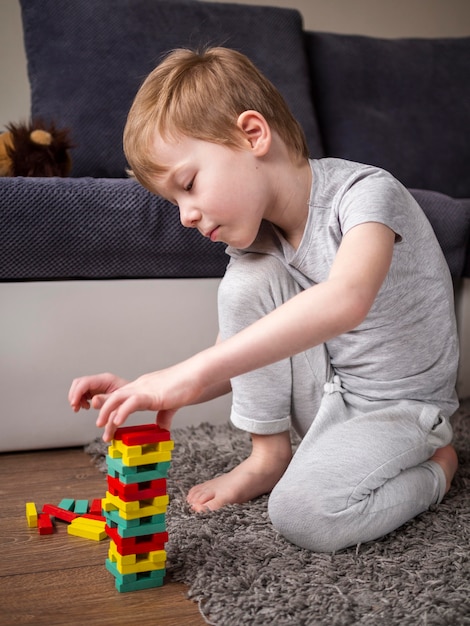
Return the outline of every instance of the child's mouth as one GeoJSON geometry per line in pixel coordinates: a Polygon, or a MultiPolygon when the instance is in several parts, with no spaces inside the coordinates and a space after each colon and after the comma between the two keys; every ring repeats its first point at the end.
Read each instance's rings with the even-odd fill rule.
{"type": "Polygon", "coordinates": [[[211,241],[216,241],[218,229],[219,229],[219,226],[218,226],[212,230],[208,235],[211,241]]]}

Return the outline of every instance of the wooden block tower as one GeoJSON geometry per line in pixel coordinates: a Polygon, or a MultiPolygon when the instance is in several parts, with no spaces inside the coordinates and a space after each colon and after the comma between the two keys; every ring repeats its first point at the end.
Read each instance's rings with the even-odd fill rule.
{"type": "Polygon", "coordinates": [[[117,430],[109,447],[107,456],[108,478],[108,490],[102,502],[104,514],[106,518],[106,532],[111,540],[106,567],[115,578],[116,588],[122,592],[162,586],[165,573],[166,561],[165,544],[169,538],[166,529],[166,513],[169,500],[166,479],[171,460],[171,454],[174,444],[170,437],[170,433],[155,424],[125,427],[117,430]]]}

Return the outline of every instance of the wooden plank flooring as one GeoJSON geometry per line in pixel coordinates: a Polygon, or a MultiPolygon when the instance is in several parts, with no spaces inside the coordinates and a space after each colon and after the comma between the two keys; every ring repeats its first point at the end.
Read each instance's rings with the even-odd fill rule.
{"type": "Polygon", "coordinates": [[[81,449],[74,449],[0,454],[0,550],[1,556],[0,579],[0,624],[7,626],[14,624],[55,625],[119,625],[198,626],[206,624],[196,604],[186,598],[186,586],[166,580],[164,587],[127,593],[118,593],[114,586],[114,578],[106,571],[104,563],[110,541],[96,542],[68,535],[66,525],[58,521],[54,535],[39,536],[37,529],[28,529],[25,514],[25,502],[34,501],[39,509],[45,503],[58,504],[63,498],[84,499],[103,497],[106,487],[104,476],[92,463],[90,457],[81,449]]]}

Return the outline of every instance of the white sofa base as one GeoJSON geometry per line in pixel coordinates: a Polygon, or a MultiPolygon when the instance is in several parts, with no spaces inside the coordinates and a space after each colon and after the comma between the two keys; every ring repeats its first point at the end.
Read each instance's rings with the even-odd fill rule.
{"type": "MultiPolygon", "coordinates": [[[[101,433],[95,426],[96,410],[73,413],[68,404],[67,393],[73,378],[87,374],[110,371],[132,380],[141,374],[168,366],[212,344],[215,340],[218,328],[216,298],[218,279],[153,280],[80,281],[7,283],[0,284],[0,385],[2,402],[0,436],[0,452],[73,446],[85,444],[101,433]]],[[[230,395],[208,403],[182,409],[174,419],[174,427],[204,422],[223,423],[229,419],[230,395]]],[[[154,413],[140,413],[130,418],[129,423],[143,423],[155,420],[154,413]]]]}

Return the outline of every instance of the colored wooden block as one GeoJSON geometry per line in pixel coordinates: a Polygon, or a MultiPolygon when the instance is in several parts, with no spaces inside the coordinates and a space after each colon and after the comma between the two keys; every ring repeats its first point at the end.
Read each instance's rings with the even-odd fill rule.
{"type": "Polygon", "coordinates": [[[173,440],[152,442],[153,443],[148,443],[128,445],[123,441],[115,438],[111,443],[113,447],[131,456],[139,456],[147,452],[170,451],[174,449],[174,444],[173,440]]]}
{"type": "Polygon", "coordinates": [[[174,442],[165,442],[140,446],[125,446],[119,441],[114,440],[108,449],[108,455],[115,460],[121,458],[124,464],[131,466],[143,465],[153,463],[158,463],[171,461],[171,450],[159,450],[158,447],[167,444],[171,444],[174,442]]]}
{"type": "Polygon", "coordinates": [[[156,424],[145,424],[147,425],[130,426],[117,429],[114,435],[114,440],[121,440],[128,446],[159,442],[170,440],[170,431],[163,429],[156,424]]]}
{"type": "Polygon", "coordinates": [[[122,482],[126,484],[130,484],[162,478],[166,478],[171,465],[170,461],[140,465],[132,467],[124,465],[121,458],[113,459],[108,454],[106,458],[108,469],[108,473],[122,482]]]}
{"type": "Polygon", "coordinates": [[[114,576],[116,589],[120,592],[128,592],[152,588],[161,587],[164,582],[164,577],[166,573],[165,569],[124,575],[119,573],[117,569],[116,564],[107,559],[105,565],[107,570],[114,576]]]}
{"type": "Polygon", "coordinates": [[[99,499],[93,499],[89,509],[89,513],[95,515],[102,515],[102,503],[101,498],[97,498],[99,499]]]}
{"type": "MultiPolygon", "coordinates": [[[[144,525],[149,524],[165,523],[166,519],[165,512],[148,516],[144,516],[131,519],[126,519],[120,516],[120,511],[116,507],[112,510],[108,511],[102,511],[107,520],[111,520],[117,524],[126,528],[141,527],[144,525]]],[[[147,535],[151,533],[143,533],[147,535]]]]}
{"type": "Polygon", "coordinates": [[[118,496],[125,501],[145,500],[167,494],[167,484],[166,479],[160,479],[144,482],[135,483],[128,485],[124,484],[118,479],[108,475],[107,479],[109,491],[112,495],[118,496]]]}
{"type": "Polygon", "coordinates": [[[74,508],[74,512],[80,515],[82,515],[88,512],[88,500],[76,500],[75,503],[74,508]]]}
{"type": "Polygon", "coordinates": [[[28,527],[32,528],[36,528],[38,525],[38,513],[34,502],[27,502],[26,505],[26,516],[28,527]]]}
{"type": "Polygon", "coordinates": [[[107,521],[107,525],[111,528],[115,528],[122,538],[142,536],[147,535],[164,532],[166,531],[166,515],[162,514],[130,520],[123,519],[119,514],[119,510],[105,511],[105,517],[107,521]]]}
{"type": "Polygon", "coordinates": [[[70,523],[74,519],[78,517],[78,514],[72,511],[64,509],[60,507],[50,504],[45,504],[43,507],[42,512],[57,519],[70,523]]]}
{"type": "Polygon", "coordinates": [[[104,529],[107,523],[104,521],[91,518],[89,517],[81,516],[73,520],[73,524],[77,527],[79,526],[83,527],[88,528],[104,529]]]}
{"type": "Polygon", "coordinates": [[[119,554],[123,556],[141,554],[151,552],[158,550],[164,550],[165,544],[168,540],[168,533],[166,532],[124,538],[120,536],[116,528],[112,528],[107,525],[106,528],[107,533],[114,543],[119,554]]]}
{"type": "Polygon", "coordinates": [[[99,515],[90,513],[87,513],[80,516],[81,518],[86,519],[98,521],[102,522],[106,522],[106,517],[102,514],[99,515]]]}
{"type": "Polygon", "coordinates": [[[70,523],[67,529],[68,534],[97,541],[105,540],[107,536],[104,523],[96,520],[86,519],[82,517],[78,517],[70,523]]]}
{"type": "Polygon", "coordinates": [[[119,572],[116,566],[116,563],[112,561],[108,558],[106,561],[106,567],[113,575],[116,578],[121,582],[135,582],[144,578],[157,580],[162,578],[166,574],[165,569],[152,570],[148,570],[143,572],[138,572],[127,574],[123,574],[119,572]]]}
{"type": "Polygon", "coordinates": [[[70,511],[74,511],[75,501],[74,499],[67,498],[63,498],[65,499],[62,499],[58,506],[60,507],[58,508],[64,509],[70,511]]]}
{"type": "Polygon", "coordinates": [[[115,543],[111,540],[108,552],[109,558],[120,566],[135,565],[147,561],[157,564],[164,564],[167,558],[166,551],[163,549],[155,550],[137,554],[132,554],[132,553],[124,555],[119,552],[115,543]]]}
{"type": "Polygon", "coordinates": [[[48,514],[43,513],[38,514],[38,530],[40,535],[44,535],[53,534],[54,530],[54,526],[48,514]]]}
{"type": "Polygon", "coordinates": [[[127,502],[107,491],[106,496],[103,501],[103,508],[106,512],[115,508],[119,509],[121,516],[125,519],[134,519],[137,517],[144,517],[161,513],[165,513],[169,500],[169,496],[167,495],[159,496],[148,500],[127,502]]]}
{"type": "MultiPolygon", "coordinates": [[[[135,562],[131,563],[122,563],[122,558],[113,547],[112,541],[111,543],[108,557],[110,561],[115,564],[117,569],[120,574],[131,574],[154,570],[160,570],[165,569],[166,559],[166,552],[163,550],[153,553],[149,553],[148,558],[136,557],[135,562]]],[[[127,555],[124,559],[128,559],[127,555]]]]}
{"type": "Polygon", "coordinates": [[[117,440],[112,440],[111,447],[121,452],[123,456],[133,457],[146,455],[151,453],[174,450],[174,442],[171,440],[168,441],[145,444],[128,446],[123,441],[117,440]]]}
{"type": "Polygon", "coordinates": [[[155,588],[163,586],[164,582],[165,570],[162,570],[162,574],[159,579],[147,578],[139,579],[138,581],[129,583],[121,583],[115,578],[115,585],[116,589],[120,592],[129,592],[141,590],[146,589],[155,588]]]}
{"type": "Polygon", "coordinates": [[[84,514],[81,516],[80,517],[84,519],[88,519],[97,521],[106,522],[106,518],[102,515],[97,515],[90,513],[86,513],[88,514],[84,514]]]}
{"type": "Polygon", "coordinates": [[[71,524],[67,527],[68,534],[76,536],[82,538],[97,541],[101,541],[107,538],[105,531],[98,531],[94,529],[89,529],[80,527],[76,527],[71,524]]]}

